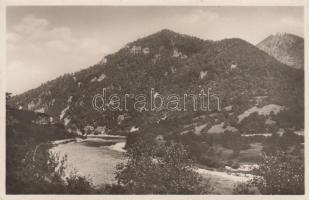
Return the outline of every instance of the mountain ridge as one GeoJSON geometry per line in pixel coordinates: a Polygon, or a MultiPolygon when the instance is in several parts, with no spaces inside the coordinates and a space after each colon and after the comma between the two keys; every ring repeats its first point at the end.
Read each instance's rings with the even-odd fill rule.
{"type": "MultiPolygon", "coordinates": [[[[40,87],[14,97],[10,102],[16,107],[36,111],[43,111],[53,116],[55,121],[62,121],[69,129],[82,131],[87,126],[111,126],[107,128],[116,132],[116,128],[126,133],[136,122],[142,126],[145,113],[130,112],[131,117],[126,125],[118,126],[118,118],[124,112],[102,113],[95,112],[91,106],[91,97],[102,92],[102,88],[107,88],[107,92],[116,92],[120,94],[148,92],[149,88],[153,88],[163,94],[194,92],[199,92],[201,87],[205,88],[210,87],[222,96],[223,106],[233,105],[234,109],[238,110],[230,120],[235,120],[237,115],[254,105],[251,101],[257,96],[268,96],[269,100],[263,103],[276,101],[283,105],[293,101],[294,97],[289,97],[283,88],[300,88],[292,92],[297,93],[295,97],[300,97],[303,86],[303,77],[300,72],[296,72],[246,41],[236,38],[217,41],[204,40],[167,30],[163,30],[149,36],[127,44],[116,53],[106,56],[106,60],[89,68],[71,74],[67,74],[46,83],[40,87]],[[243,105],[236,105],[237,101],[243,101],[243,105]],[[289,98],[281,98],[282,95],[289,98]]],[[[149,120],[145,120],[145,127],[151,121],[156,121],[162,117],[163,112],[148,114],[149,120]]],[[[184,113],[167,113],[171,115],[170,119],[174,119],[180,116],[186,117],[184,113]]],[[[301,97],[296,106],[301,107],[301,97]]],[[[240,126],[239,131],[245,131],[240,126]]],[[[213,126],[218,122],[212,122],[213,126]]],[[[222,120],[227,123],[227,119],[222,120]]]]}
{"type": "Polygon", "coordinates": [[[304,67],[304,39],[301,37],[293,34],[285,33],[277,33],[277,34],[269,36],[256,45],[258,46],[257,47],[274,57],[279,61],[291,67],[298,69],[303,69],[304,67]]]}

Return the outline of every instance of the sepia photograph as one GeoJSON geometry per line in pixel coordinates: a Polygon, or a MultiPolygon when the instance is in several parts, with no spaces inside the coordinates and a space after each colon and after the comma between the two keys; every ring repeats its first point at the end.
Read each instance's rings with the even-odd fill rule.
{"type": "Polygon", "coordinates": [[[305,120],[305,42],[305,6],[195,6],[77,5],[10,5],[5,8],[6,79],[5,84],[5,129],[5,180],[4,191],[6,195],[107,195],[219,195],[274,195],[305,195],[305,139],[304,134],[305,120]]]}

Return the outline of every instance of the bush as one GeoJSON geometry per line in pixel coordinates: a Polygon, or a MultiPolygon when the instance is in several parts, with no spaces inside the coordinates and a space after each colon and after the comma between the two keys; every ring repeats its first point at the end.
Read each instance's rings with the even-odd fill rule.
{"type": "Polygon", "coordinates": [[[7,192],[10,194],[83,194],[89,194],[94,192],[91,182],[85,177],[80,176],[75,172],[73,172],[65,178],[66,176],[65,172],[66,164],[66,156],[61,158],[56,154],[50,152],[48,146],[42,148],[41,146],[42,150],[35,151],[29,151],[26,156],[13,172],[11,170],[10,177],[10,181],[8,185],[7,192]],[[16,179],[15,183],[11,182],[16,179]]]}
{"type": "Polygon", "coordinates": [[[303,161],[293,157],[289,156],[285,153],[277,152],[276,155],[265,155],[259,167],[256,171],[257,177],[253,180],[253,184],[256,185],[259,190],[262,194],[304,194],[304,165],[303,161]]]}
{"type": "Polygon", "coordinates": [[[240,166],[241,165],[237,162],[233,162],[231,166],[233,169],[238,169],[240,166]]]}
{"type": "Polygon", "coordinates": [[[128,193],[123,186],[122,186],[118,184],[107,184],[101,187],[101,188],[96,190],[96,194],[128,194],[128,193]]]}
{"type": "Polygon", "coordinates": [[[119,164],[117,167],[116,179],[126,192],[130,194],[203,194],[208,193],[211,189],[208,180],[203,185],[202,178],[194,169],[193,163],[188,156],[187,150],[182,145],[169,142],[162,144],[152,143],[140,141],[130,148],[127,153],[128,158],[126,163],[119,164]]]}
{"type": "Polygon", "coordinates": [[[284,195],[297,195],[304,194],[304,164],[303,160],[290,156],[285,153],[281,152],[277,152],[276,154],[270,155],[264,155],[262,160],[260,164],[259,163],[259,168],[255,169],[255,177],[244,185],[239,185],[235,187],[234,192],[238,194],[244,194],[249,191],[250,188],[256,187],[261,194],[284,195]]]}
{"type": "Polygon", "coordinates": [[[205,165],[209,167],[215,168],[224,167],[224,163],[213,157],[207,156],[208,155],[203,155],[199,158],[199,162],[203,165],[205,165]]]}
{"type": "Polygon", "coordinates": [[[240,184],[236,184],[233,189],[233,194],[243,194],[245,195],[256,194],[256,188],[255,188],[250,185],[246,183],[238,183],[240,184]]]}
{"type": "Polygon", "coordinates": [[[94,193],[94,188],[91,182],[86,177],[80,176],[75,173],[74,173],[67,177],[66,180],[66,192],[69,194],[89,194],[94,193]]]}

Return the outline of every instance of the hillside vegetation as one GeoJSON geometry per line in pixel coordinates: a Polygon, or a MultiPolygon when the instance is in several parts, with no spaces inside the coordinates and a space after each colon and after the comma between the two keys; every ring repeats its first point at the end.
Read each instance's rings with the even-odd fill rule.
{"type": "MultiPolygon", "coordinates": [[[[163,30],[154,34],[130,43],[115,53],[105,57],[97,64],[81,71],[70,74],[66,74],[54,80],[47,82],[36,88],[11,98],[8,103],[11,107],[38,112],[42,112],[52,117],[51,121],[55,124],[62,124],[66,133],[75,135],[94,134],[115,134],[127,136],[127,149],[132,148],[141,141],[155,141],[159,140],[182,144],[188,149],[189,157],[195,162],[208,167],[221,168],[232,166],[236,168],[245,163],[253,164],[262,160],[262,151],[283,151],[295,154],[302,161],[303,151],[304,107],[304,71],[290,67],[257,47],[239,38],[234,38],[217,41],[204,40],[167,30],[163,30]],[[126,110],[112,111],[108,109],[104,111],[95,110],[92,105],[93,97],[98,94],[102,94],[103,87],[108,95],[117,94],[122,97],[128,94],[142,94],[149,95],[152,87],[159,95],[166,96],[177,93],[180,97],[180,101],[184,101],[183,94],[199,94],[203,88],[206,92],[211,87],[211,94],[218,97],[221,105],[217,107],[217,99],[210,98],[210,110],[204,111],[195,111],[192,106],[192,98],[186,111],[172,111],[165,109],[153,112],[135,110],[131,103],[126,110]]],[[[303,63],[303,57],[295,57],[296,63],[303,63]]]]}

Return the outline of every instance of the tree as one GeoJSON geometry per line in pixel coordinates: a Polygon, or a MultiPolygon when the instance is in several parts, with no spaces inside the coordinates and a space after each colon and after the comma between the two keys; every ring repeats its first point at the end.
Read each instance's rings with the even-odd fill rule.
{"type": "Polygon", "coordinates": [[[139,141],[135,145],[128,149],[126,163],[122,163],[117,166],[116,178],[121,186],[125,189],[126,193],[133,194],[200,194],[209,193],[211,190],[208,180],[203,181],[201,176],[196,172],[194,170],[193,162],[189,157],[187,152],[183,145],[171,142],[167,142],[162,144],[139,141]]]}
{"type": "MultiPolygon", "coordinates": [[[[8,172],[7,193],[12,194],[91,194],[95,192],[95,190],[92,184],[88,178],[83,176],[78,175],[76,171],[74,171],[69,174],[65,173],[67,159],[65,155],[65,157],[60,157],[59,154],[51,153],[48,146],[43,146],[36,151],[28,151],[25,155],[24,159],[19,162],[15,160],[14,164],[18,165],[13,168],[9,164],[8,172]]],[[[17,159],[11,156],[10,159],[17,159]]]]}
{"type": "Polygon", "coordinates": [[[11,98],[12,93],[8,92],[6,92],[6,101],[9,101],[11,98]]]}
{"type": "Polygon", "coordinates": [[[254,170],[255,172],[255,177],[244,185],[237,185],[234,189],[234,193],[241,194],[252,194],[252,188],[257,188],[261,194],[272,194],[289,195],[304,194],[304,164],[303,160],[297,158],[289,155],[283,152],[279,152],[269,155],[264,155],[262,160],[258,168],[254,170]]]}

